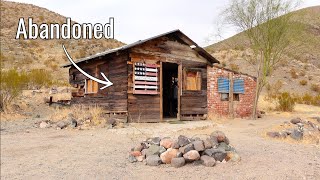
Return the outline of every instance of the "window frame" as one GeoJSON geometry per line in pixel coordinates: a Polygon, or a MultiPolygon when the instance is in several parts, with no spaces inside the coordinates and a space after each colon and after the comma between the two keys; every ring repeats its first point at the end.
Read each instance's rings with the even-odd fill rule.
{"type": "Polygon", "coordinates": [[[202,69],[197,69],[189,68],[191,69],[187,68],[189,69],[184,69],[183,74],[183,90],[186,91],[202,91],[202,69]],[[196,86],[195,84],[196,89],[189,89],[190,87],[188,85],[188,73],[195,73],[195,80],[196,86]]]}
{"type": "Polygon", "coordinates": [[[99,90],[99,84],[95,81],[91,79],[85,79],[85,84],[84,88],[85,90],[84,94],[97,94],[99,90]],[[88,81],[92,82],[91,83],[91,90],[92,91],[88,92],[88,81]],[[96,91],[94,91],[95,89],[94,85],[95,87],[96,85],[96,91]]]}

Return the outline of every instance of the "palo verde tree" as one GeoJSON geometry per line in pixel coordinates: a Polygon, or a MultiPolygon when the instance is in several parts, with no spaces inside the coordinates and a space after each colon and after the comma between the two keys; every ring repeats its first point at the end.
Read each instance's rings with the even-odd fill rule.
{"type": "Polygon", "coordinates": [[[263,88],[267,83],[267,77],[270,76],[281,60],[286,49],[290,47],[290,41],[300,28],[295,28],[296,24],[292,20],[292,16],[290,12],[296,8],[299,2],[294,0],[232,0],[229,5],[222,14],[226,23],[235,27],[244,34],[249,41],[254,54],[251,58],[245,59],[255,68],[257,79],[257,83],[256,92],[253,110],[253,118],[256,118],[258,100],[263,88]]]}

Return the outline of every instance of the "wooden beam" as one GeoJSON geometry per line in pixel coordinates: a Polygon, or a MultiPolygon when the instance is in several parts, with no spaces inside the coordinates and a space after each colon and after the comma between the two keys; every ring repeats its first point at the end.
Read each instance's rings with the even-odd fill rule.
{"type": "Polygon", "coordinates": [[[163,75],[162,62],[160,62],[160,121],[163,122],[163,75]]]}
{"type": "Polygon", "coordinates": [[[231,71],[229,74],[229,83],[230,81],[229,86],[229,116],[232,118],[234,118],[234,110],[233,103],[234,105],[233,96],[233,74],[231,71]]]}
{"type": "Polygon", "coordinates": [[[179,120],[182,118],[180,117],[181,111],[181,103],[182,87],[182,71],[183,73],[182,68],[182,64],[179,64],[178,67],[178,105],[177,109],[178,107],[177,119],[179,120]]]}

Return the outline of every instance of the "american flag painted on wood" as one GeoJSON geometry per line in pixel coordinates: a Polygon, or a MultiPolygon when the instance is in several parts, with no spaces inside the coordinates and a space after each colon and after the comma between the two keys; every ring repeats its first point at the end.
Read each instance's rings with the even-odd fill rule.
{"type": "Polygon", "coordinates": [[[135,62],[133,67],[134,77],[134,82],[133,93],[136,94],[158,94],[158,69],[156,64],[148,64],[137,62],[135,62]]]}

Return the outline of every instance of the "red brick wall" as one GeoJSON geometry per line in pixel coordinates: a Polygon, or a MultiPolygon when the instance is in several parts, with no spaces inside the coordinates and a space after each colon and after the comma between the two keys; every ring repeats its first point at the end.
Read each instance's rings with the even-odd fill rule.
{"type": "Polygon", "coordinates": [[[221,95],[218,91],[218,77],[224,77],[229,78],[229,73],[233,73],[233,78],[239,78],[244,79],[245,93],[239,95],[239,101],[234,101],[234,113],[235,117],[247,117],[251,115],[252,111],[255,94],[256,82],[255,78],[246,75],[235,73],[226,69],[216,67],[212,67],[208,66],[207,75],[207,89],[208,113],[209,117],[217,115],[222,116],[228,116],[229,108],[229,101],[221,101],[221,95]]]}

